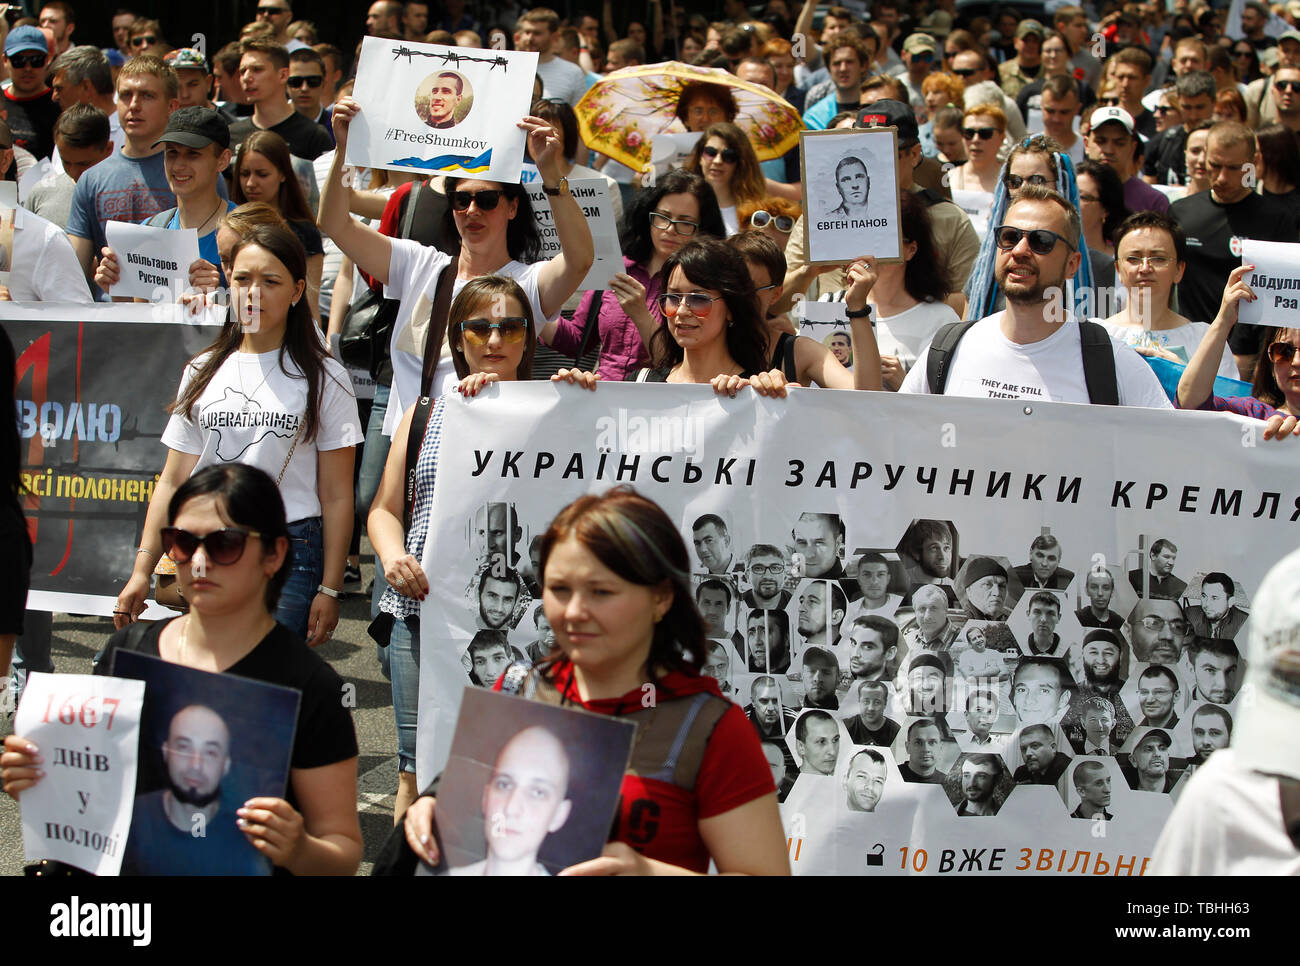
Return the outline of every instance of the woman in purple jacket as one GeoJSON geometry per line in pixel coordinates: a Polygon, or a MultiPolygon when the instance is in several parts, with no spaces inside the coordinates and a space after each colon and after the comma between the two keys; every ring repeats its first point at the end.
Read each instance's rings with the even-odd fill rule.
{"type": "Polygon", "coordinates": [[[661,283],[658,274],[667,258],[689,241],[702,237],[724,238],[725,230],[714,192],[702,176],[679,169],[666,174],[653,188],[644,189],[631,201],[624,215],[621,234],[625,271],[612,277],[607,290],[586,292],[571,319],[562,318],[543,327],[542,341],[560,352],[577,357],[585,326],[594,309],[601,348],[597,372],[604,381],[622,381],[625,375],[649,364],[647,345],[662,321],[656,301],[661,283]]]}

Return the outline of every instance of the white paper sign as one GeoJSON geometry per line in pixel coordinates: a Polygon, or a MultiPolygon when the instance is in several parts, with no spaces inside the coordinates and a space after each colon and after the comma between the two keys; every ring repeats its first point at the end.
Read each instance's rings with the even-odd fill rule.
{"type": "Polygon", "coordinates": [[[863,256],[875,256],[880,263],[902,261],[900,207],[897,183],[896,129],[886,127],[845,131],[801,132],[804,214],[809,264],[846,263],[863,256]]]}
{"type": "Polygon", "coordinates": [[[31,673],[14,721],[14,732],[38,747],[46,775],[35,785],[20,793],[25,859],[31,861],[50,859],[65,862],[98,876],[119,874],[135,798],[139,724],[145,686],[143,681],[93,675],[31,673]]]}
{"type": "MultiPolygon", "coordinates": [[[[602,179],[581,179],[569,181],[569,189],[583,210],[593,237],[595,256],[592,266],[579,286],[579,290],[598,290],[607,288],[612,277],[616,274],[624,271],[617,225],[607,183],[602,179]]],[[[530,196],[542,241],[542,253],[539,261],[548,260],[562,251],[554,224],[548,197],[544,193],[542,184],[539,180],[524,184],[530,196]]]]}
{"type": "Polygon", "coordinates": [[[652,140],[651,161],[658,175],[666,174],[671,169],[683,167],[698,140],[702,136],[702,132],[661,132],[654,135],[652,140]]]}
{"type": "Polygon", "coordinates": [[[53,179],[57,174],[49,158],[43,158],[30,168],[19,180],[17,184],[17,195],[20,203],[25,201],[35,186],[47,178],[53,179]]]}
{"type": "Polygon", "coordinates": [[[1244,280],[1254,291],[1257,297],[1255,302],[1239,301],[1238,322],[1295,328],[1300,326],[1300,244],[1242,239],[1241,244],[1242,264],[1255,264],[1255,270],[1245,275],[1244,280]]]}
{"type": "Polygon", "coordinates": [[[107,244],[116,253],[120,272],[120,281],[111,287],[111,295],[141,298],[154,301],[157,288],[167,288],[169,301],[189,286],[189,266],[200,257],[197,229],[169,229],[109,220],[105,227],[107,244]]]}
{"type": "Polygon", "coordinates": [[[352,124],[347,149],[349,164],[434,174],[477,177],[500,182],[519,182],[526,136],[516,123],[530,112],[537,53],[460,48],[368,37],[363,40],[353,96],[362,108],[352,124]]]}
{"type": "Polygon", "coordinates": [[[974,190],[952,189],[952,201],[967,214],[977,234],[982,241],[988,230],[993,198],[992,193],[974,190]]]}

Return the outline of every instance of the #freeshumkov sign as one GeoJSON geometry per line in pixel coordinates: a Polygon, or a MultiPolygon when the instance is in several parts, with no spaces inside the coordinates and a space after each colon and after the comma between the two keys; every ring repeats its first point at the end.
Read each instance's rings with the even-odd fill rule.
{"type": "Polygon", "coordinates": [[[1164,823],[1191,773],[1229,738],[1238,711],[1252,696],[1242,686],[1251,597],[1269,566],[1295,545],[1300,512],[1290,444],[1255,443],[1261,424],[1226,415],[797,389],[785,400],[716,397],[708,386],[650,386],[601,384],[594,394],[551,384],[494,385],[474,400],[448,397],[431,527],[422,562],[432,587],[423,607],[418,769],[422,787],[444,768],[463,688],[492,682],[509,661],[534,659],[550,647],[528,546],[561,508],[581,494],[630,483],[678,522],[691,554],[696,601],[711,630],[707,669],[753,720],[778,783],[793,870],[802,874],[1142,874],[1164,823]],[[1192,439],[1216,460],[1189,460],[1186,440],[1192,439]]]}
{"type": "Polygon", "coordinates": [[[519,182],[526,136],[516,123],[529,113],[537,61],[537,53],[461,48],[366,37],[362,44],[354,95],[362,110],[352,123],[346,158],[350,164],[435,175],[472,176],[500,182],[519,182]]]}

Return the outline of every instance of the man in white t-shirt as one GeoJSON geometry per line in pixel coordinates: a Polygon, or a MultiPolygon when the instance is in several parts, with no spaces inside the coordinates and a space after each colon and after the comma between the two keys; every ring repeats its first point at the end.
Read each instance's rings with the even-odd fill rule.
{"type": "Polygon", "coordinates": [[[523,51],[533,51],[538,53],[537,75],[543,83],[543,98],[558,98],[576,107],[587,88],[586,76],[581,67],[555,55],[552,50],[559,25],[559,18],[555,11],[542,7],[526,11],[519,20],[514,36],[516,49],[523,51]]]}
{"type": "MultiPolygon", "coordinates": [[[[1065,309],[1065,280],[1072,277],[1079,264],[1080,217],[1078,211],[1053,189],[1028,184],[1007,210],[1003,225],[997,227],[999,242],[995,257],[995,279],[1006,297],[1006,310],[975,322],[952,350],[942,391],[946,395],[1084,403],[1091,401],[1085,376],[1080,322],[1065,309]]],[[[1172,408],[1154,373],[1136,351],[1112,342],[1118,403],[1160,409],[1172,408]]],[[[929,355],[928,346],[899,389],[906,393],[929,393],[929,355]]]]}

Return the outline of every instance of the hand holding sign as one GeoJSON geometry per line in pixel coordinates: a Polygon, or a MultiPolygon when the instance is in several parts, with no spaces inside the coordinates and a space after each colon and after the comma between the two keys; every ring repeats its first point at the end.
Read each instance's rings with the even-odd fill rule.
{"type": "Polygon", "coordinates": [[[1240,317],[1240,303],[1244,300],[1251,304],[1259,298],[1244,280],[1244,276],[1255,271],[1255,264],[1244,264],[1231,272],[1223,294],[1220,308],[1215,320],[1216,323],[1224,324],[1229,328],[1234,327],[1240,317]]]}
{"type": "Polygon", "coordinates": [[[1300,262],[1300,244],[1242,239],[1240,247],[1243,263],[1251,263],[1251,269],[1246,279],[1257,298],[1239,306],[1238,322],[1291,328],[1300,327],[1300,272],[1296,267],[1300,262]]]}

